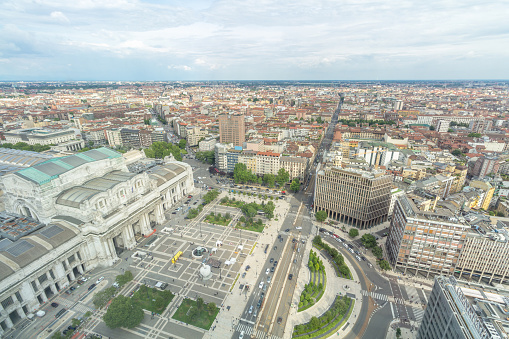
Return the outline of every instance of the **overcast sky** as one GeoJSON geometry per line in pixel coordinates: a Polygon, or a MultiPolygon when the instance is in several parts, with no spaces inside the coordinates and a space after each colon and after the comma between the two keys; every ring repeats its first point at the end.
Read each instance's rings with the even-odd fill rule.
{"type": "Polygon", "coordinates": [[[0,80],[184,80],[315,79],[319,80],[408,79],[509,79],[509,1],[392,0],[382,1],[350,0],[186,0],[172,1],[142,0],[0,0],[0,80]]]}

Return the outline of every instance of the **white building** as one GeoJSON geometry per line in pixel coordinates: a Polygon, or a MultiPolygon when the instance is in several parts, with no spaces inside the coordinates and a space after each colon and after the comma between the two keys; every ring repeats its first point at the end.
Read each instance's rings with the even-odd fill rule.
{"type": "Polygon", "coordinates": [[[70,129],[62,130],[54,130],[39,128],[30,128],[26,129],[21,129],[4,132],[5,139],[5,143],[10,143],[15,144],[19,142],[24,142],[30,145],[40,144],[42,145],[46,145],[63,143],[76,138],[74,130],[70,129]]]}
{"type": "Polygon", "coordinates": [[[76,276],[99,266],[109,266],[120,260],[117,254],[126,249],[132,249],[136,244],[135,236],[150,235],[156,225],[165,221],[164,211],[194,190],[192,169],[188,164],[172,161],[150,168],[150,172],[132,173],[128,171],[125,160],[120,153],[106,148],[101,148],[66,157],[53,158],[30,167],[6,174],[0,178],[0,186],[4,193],[5,213],[0,216],[2,239],[0,246],[0,336],[28,314],[35,311],[52,296],[75,280],[76,276]]]}

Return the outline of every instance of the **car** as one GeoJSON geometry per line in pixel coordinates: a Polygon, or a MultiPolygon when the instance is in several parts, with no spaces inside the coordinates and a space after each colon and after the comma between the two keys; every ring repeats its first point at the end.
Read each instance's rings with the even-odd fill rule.
{"type": "Polygon", "coordinates": [[[274,246],[274,250],[277,250],[277,246],[274,246]]]}
{"type": "Polygon", "coordinates": [[[59,304],[55,302],[53,302],[52,301],[51,306],[55,308],[59,306],[59,304]]]}
{"type": "Polygon", "coordinates": [[[293,274],[289,274],[288,279],[291,280],[292,280],[293,276],[293,274]]]}
{"type": "Polygon", "coordinates": [[[253,306],[252,305],[249,309],[248,313],[251,314],[252,314],[253,310],[253,306]]]}
{"type": "Polygon", "coordinates": [[[271,282],[272,276],[269,276],[267,279],[267,284],[269,284],[271,282]]]}
{"type": "Polygon", "coordinates": [[[62,316],[67,310],[64,308],[62,308],[55,316],[55,318],[58,318],[62,316]]]}
{"type": "Polygon", "coordinates": [[[192,195],[189,195],[188,197],[189,199],[192,198],[192,195]]]}
{"type": "Polygon", "coordinates": [[[74,291],[76,288],[77,287],[71,286],[69,289],[72,291],[74,291]]]}
{"type": "Polygon", "coordinates": [[[271,265],[274,261],[274,258],[271,258],[270,261],[271,265]]]}
{"type": "Polygon", "coordinates": [[[282,317],[278,317],[277,319],[277,323],[280,324],[282,323],[282,317]]]}
{"type": "Polygon", "coordinates": [[[244,337],[245,332],[243,331],[242,331],[239,336],[239,339],[243,339],[244,337]]]}
{"type": "Polygon", "coordinates": [[[66,294],[71,295],[72,293],[72,291],[70,290],[66,290],[65,292],[66,294]]]}
{"type": "Polygon", "coordinates": [[[272,274],[275,270],[275,267],[274,266],[270,269],[270,270],[272,274]]]}
{"type": "Polygon", "coordinates": [[[292,240],[292,243],[295,243],[296,241],[296,239],[294,237],[292,240]]]}
{"type": "Polygon", "coordinates": [[[321,228],[320,227],[319,232],[325,232],[326,230],[327,229],[321,228]]]}
{"type": "Polygon", "coordinates": [[[104,276],[101,276],[96,282],[95,284],[99,284],[100,282],[104,280],[104,276]]]}
{"type": "Polygon", "coordinates": [[[279,238],[280,242],[283,242],[283,238],[281,238],[283,237],[279,238]]]}
{"type": "Polygon", "coordinates": [[[300,227],[296,227],[296,230],[301,230],[303,228],[299,226],[300,227]]]}
{"type": "Polygon", "coordinates": [[[242,275],[242,278],[245,278],[246,274],[246,273],[245,271],[242,275]]]}
{"type": "Polygon", "coordinates": [[[297,259],[295,259],[294,258],[293,263],[297,263],[297,259]]]}
{"type": "Polygon", "coordinates": [[[61,333],[65,336],[66,336],[69,331],[70,330],[66,329],[61,333]]]}
{"type": "Polygon", "coordinates": [[[275,262],[274,260],[273,266],[276,267],[278,263],[277,259],[275,262]]]}
{"type": "Polygon", "coordinates": [[[89,291],[96,287],[96,284],[93,284],[89,286],[88,289],[89,291]]]}
{"type": "Polygon", "coordinates": [[[301,240],[302,244],[305,244],[306,243],[305,240],[301,240]]]}
{"type": "Polygon", "coordinates": [[[263,288],[264,282],[262,282],[264,281],[260,282],[259,287],[261,290],[263,288]]]}
{"type": "Polygon", "coordinates": [[[246,273],[248,270],[249,272],[250,267],[248,264],[245,268],[246,273]]]}
{"type": "Polygon", "coordinates": [[[177,212],[175,211],[170,214],[177,214],[177,212]]]}
{"type": "Polygon", "coordinates": [[[290,230],[291,229],[286,229],[285,232],[289,232],[290,230]]]}
{"type": "Polygon", "coordinates": [[[267,268],[266,271],[267,276],[270,272],[270,268],[267,268]]]}
{"type": "Polygon", "coordinates": [[[69,327],[66,329],[71,330],[73,331],[76,330],[77,327],[70,325],[72,326],[67,326],[69,327]]]}
{"type": "Polygon", "coordinates": [[[118,288],[120,287],[119,283],[115,281],[112,285],[113,287],[118,288]]]}

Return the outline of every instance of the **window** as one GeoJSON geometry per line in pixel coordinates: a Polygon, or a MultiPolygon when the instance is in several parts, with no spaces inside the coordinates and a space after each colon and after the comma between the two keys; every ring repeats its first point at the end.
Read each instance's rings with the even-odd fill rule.
{"type": "Polygon", "coordinates": [[[23,299],[20,294],[18,290],[15,294],[16,297],[19,302],[23,302],[23,299]]]}
{"type": "Polygon", "coordinates": [[[9,298],[4,299],[1,303],[2,307],[5,309],[10,306],[10,305],[14,303],[14,302],[11,296],[7,297],[9,298]]]}

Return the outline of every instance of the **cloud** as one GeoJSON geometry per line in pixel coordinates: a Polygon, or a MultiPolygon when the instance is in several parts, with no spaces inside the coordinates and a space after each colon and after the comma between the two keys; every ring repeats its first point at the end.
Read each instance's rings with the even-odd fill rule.
{"type": "Polygon", "coordinates": [[[32,67],[43,67],[37,71],[52,70],[45,78],[67,76],[74,71],[62,65],[77,65],[87,56],[83,71],[74,70],[76,75],[86,74],[93,78],[112,77],[125,72],[141,79],[154,79],[154,74],[163,79],[175,73],[200,79],[289,79],[316,78],[341,79],[345,77],[364,79],[382,76],[389,78],[446,78],[463,74],[463,78],[471,78],[481,70],[486,73],[484,77],[509,78],[509,64],[505,61],[509,56],[509,22],[506,18],[508,3],[492,0],[485,0],[482,5],[472,0],[387,1],[359,0],[207,0],[162,2],[151,0],[5,0],[0,3],[0,57],[20,66],[19,73],[8,76],[28,77],[34,74],[32,67]],[[99,72],[98,63],[104,66],[99,72]]]}
{"type": "Polygon", "coordinates": [[[190,71],[192,70],[192,67],[185,65],[170,65],[166,67],[169,69],[173,69],[177,70],[190,71]]]}
{"type": "Polygon", "coordinates": [[[62,12],[58,11],[55,11],[50,14],[51,19],[52,19],[56,22],[65,24],[69,24],[70,22],[70,21],[62,12]]]}

